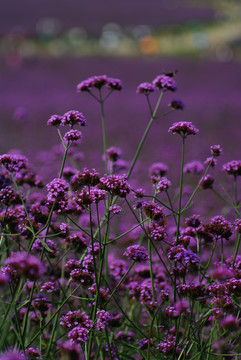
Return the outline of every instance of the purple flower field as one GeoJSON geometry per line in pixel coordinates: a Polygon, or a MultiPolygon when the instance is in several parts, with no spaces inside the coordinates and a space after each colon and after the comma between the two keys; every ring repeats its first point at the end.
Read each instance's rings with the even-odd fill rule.
{"type": "Polygon", "coordinates": [[[241,360],[241,199],[240,195],[241,159],[240,143],[241,89],[238,24],[238,3],[174,0],[136,0],[117,2],[51,0],[38,2],[9,0],[2,6],[0,32],[0,226],[0,360],[241,360]],[[163,57],[169,46],[168,41],[177,47],[172,54],[185,57],[163,57]],[[185,42],[185,50],[179,49],[178,41],[185,42]]]}
{"type": "Polygon", "coordinates": [[[235,70],[239,63],[223,64],[185,61],[127,60],[100,59],[45,61],[24,64],[21,68],[6,68],[1,110],[3,119],[2,144],[4,154],[0,156],[1,254],[0,285],[2,289],[1,302],[1,314],[0,360],[59,359],[63,360],[120,359],[240,359],[241,353],[240,341],[241,329],[240,305],[241,291],[240,241],[241,237],[240,191],[241,162],[238,148],[240,132],[237,125],[238,121],[240,86],[235,70]]]}

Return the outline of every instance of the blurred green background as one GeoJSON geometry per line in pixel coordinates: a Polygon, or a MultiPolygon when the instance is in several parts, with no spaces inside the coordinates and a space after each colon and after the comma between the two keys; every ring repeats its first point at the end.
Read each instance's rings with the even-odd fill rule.
{"type": "Polygon", "coordinates": [[[18,1],[10,0],[1,0],[0,51],[10,66],[16,65],[25,58],[50,56],[54,57],[71,56],[94,56],[98,55],[119,56],[146,56],[191,57],[214,58],[220,61],[229,61],[235,58],[240,59],[241,53],[241,0],[235,0],[148,0],[131,0],[127,1],[99,0],[82,1],[70,0],[37,0],[33,1],[27,0],[18,1]]]}

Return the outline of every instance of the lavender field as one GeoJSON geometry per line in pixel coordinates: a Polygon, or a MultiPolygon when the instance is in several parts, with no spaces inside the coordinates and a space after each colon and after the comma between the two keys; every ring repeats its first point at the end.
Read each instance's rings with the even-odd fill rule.
{"type": "Polygon", "coordinates": [[[145,360],[241,360],[241,218],[240,191],[241,159],[240,155],[241,77],[238,52],[228,42],[210,51],[210,45],[189,56],[162,56],[151,47],[141,53],[141,46],[134,57],[126,44],[141,44],[133,29],[151,31],[147,37],[152,45],[158,42],[163,30],[174,41],[177,35],[172,26],[186,27],[197,35],[196,21],[208,26],[220,36],[220,9],[208,3],[169,2],[150,0],[148,10],[146,1],[138,1],[139,15],[134,17],[137,1],[133,0],[126,15],[124,2],[114,7],[106,0],[106,8],[94,0],[83,6],[83,2],[43,2],[34,4],[25,0],[25,13],[20,3],[10,0],[4,8],[0,30],[0,65],[1,69],[0,102],[0,360],[145,360]],[[119,25],[123,30],[120,44],[127,50],[122,56],[101,47],[101,30],[108,21],[119,25]],[[86,57],[70,49],[65,37],[71,27],[79,26],[79,13],[86,37],[81,46],[91,52],[86,57]],[[53,17],[48,36],[39,33],[38,20],[47,16],[53,17]]]}

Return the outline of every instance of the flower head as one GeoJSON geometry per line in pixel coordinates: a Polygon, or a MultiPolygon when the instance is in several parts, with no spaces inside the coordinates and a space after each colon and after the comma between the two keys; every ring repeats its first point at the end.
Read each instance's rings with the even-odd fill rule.
{"type": "Polygon", "coordinates": [[[47,124],[49,126],[54,126],[59,127],[57,126],[61,125],[62,121],[62,116],[58,115],[52,115],[48,121],[47,124]]]}
{"type": "Polygon", "coordinates": [[[171,181],[170,181],[165,177],[163,177],[157,182],[156,187],[157,191],[160,192],[167,191],[172,184],[171,181]]]}
{"type": "Polygon", "coordinates": [[[179,134],[184,138],[185,138],[189,135],[195,135],[197,134],[199,130],[190,122],[176,122],[178,123],[174,123],[169,129],[168,132],[172,132],[174,134],[179,134]]]}
{"type": "Polygon", "coordinates": [[[177,99],[173,100],[172,99],[171,104],[170,102],[168,106],[175,110],[182,110],[184,109],[184,105],[182,101],[183,100],[177,99]]]}
{"type": "Polygon", "coordinates": [[[210,233],[217,236],[228,240],[232,233],[231,223],[228,221],[223,217],[219,215],[211,219],[210,223],[208,225],[208,229],[210,233]]]}
{"type": "Polygon", "coordinates": [[[188,163],[184,166],[183,172],[184,170],[184,173],[189,173],[198,175],[202,173],[203,171],[203,166],[201,162],[197,161],[193,161],[188,163]]]}
{"type": "Polygon", "coordinates": [[[127,181],[127,179],[125,175],[106,175],[100,179],[100,183],[98,185],[99,188],[107,191],[114,195],[116,195],[125,198],[130,191],[130,187],[127,181]]]}
{"type": "Polygon", "coordinates": [[[145,247],[137,245],[132,245],[127,248],[123,255],[126,256],[127,256],[128,259],[138,262],[143,262],[149,259],[149,255],[145,248],[145,247]]]}
{"type": "Polygon", "coordinates": [[[233,160],[223,165],[223,170],[229,175],[240,176],[241,174],[241,161],[239,160],[233,160]]]}
{"type": "Polygon", "coordinates": [[[136,93],[139,94],[149,95],[150,93],[155,91],[155,86],[152,84],[148,82],[143,82],[145,83],[141,83],[137,88],[136,93]]]}
{"type": "Polygon", "coordinates": [[[74,110],[70,110],[64,114],[62,118],[61,125],[68,125],[73,126],[75,125],[86,126],[87,124],[86,120],[84,116],[81,112],[74,110]]]}
{"type": "Polygon", "coordinates": [[[175,80],[174,81],[173,76],[171,76],[168,74],[161,74],[163,75],[158,75],[153,81],[152,83],[153,85],[161,90],[166,91],[176,91],[177,88],[175,80]]]}
{"type": "Polygon", "coordinates": [[[80,131],[76,130],[72,130],[74,129],[71,130],[64,134],[64,139],[67,143],[67,141],[77,141],[82,138],[82,133],[80,131]]]}
{"type": "Polygon", "coordinates": [[[24,251],[21,252],[13,253],[10,257],[5,260],[5,264],[6,264],[15,272],[16,276],[22,277],[21,276],[28,278],[30,280],[38,280],[44,272],[44,267],[40,260],[36,257],[32,255],[29,255],[24,251]]]}
{"type": "Polygon", "coordinates": [[[123,87],[122,81],[120,79],[112,78],[108,78],[106,85],[106,86],[108,89],[120,91],[123,87]]]}
{"type": "Polygon", "coordinates": [[[211,175],[207,174],[204,178],[201,179],[200,183],[200,187],[203,189],[211,189],[212,187],[213,181],[214,183],[214,179],[211,175]]]}
{"type": "Polygon", "coordinates": [[[216,157],[220,156],[223,152],[223,150],[220,145],[214,145],[210,147],[211,155],[216,157]]]}

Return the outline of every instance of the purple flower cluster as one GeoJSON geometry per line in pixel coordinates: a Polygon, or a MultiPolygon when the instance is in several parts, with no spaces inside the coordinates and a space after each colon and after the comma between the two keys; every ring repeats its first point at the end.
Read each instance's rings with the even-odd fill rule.
{"type": "Polygon", "coordinates": [[[4,166],[8,171],[13,172],[18,172],[23,169],[26,169],[28,166],[28,162],[27,158],[21,155],[17,154],[5,154],[0,156],[0,164],[4,166]]]}
{"type": "Polygon", "coordinates": [[[121,197],[124,198],[128,195],[130,191],[130,187],[127,181],[127,179],[125,175],[105,175],[104,177],[100,178],[100,182],[98,185],[99,188],[105,190],[109,192],[114,196],[116,195],[121,197]]]}
{"type": "Polygon", "coordinates": [[[152,84],[157,88],[163,91],[176,91],[177,89],[176,83],[173,77],[173,74],[161,74],[163,75],[159,75],[153,80],[152,84]]]}
{"type": "Polygon", "coordinates": [[[214,145],[210,147],[211,155],[215,157],[216,157],[220,156],[223,152],[223,150],[220,145],[214,145]]]}
{"type": "Polygon", "coordinates": [[[179,134],[184,138],[185,138],[189,135],[195,135],[197,134],[199,130],[190,122],[176,122],[169,128],[168,132],[170,132],[174,134],[179,134]]]}
{"type": "Polygon", "coordinates": [[[215,236],[228,240],[232,234],[232,227],[230,222],[228,221],[223,217],[219,215],[213,218],[212,218],[207,227],[208,231],[215,236]]]}
{"type": "Polygon", "coordinates": [[[53,126],[57,127],[61,125],[62,126],[68,125],[72,127],[75,125],[86,126],[87,124],[86,120],[84,116],[81,112],[75,110],[71,110],[67,112],[62,116],[58,115],[52,115],[48,121],[47,124],[49,126],[53,126]]]}
{"type": "Polygon", "coordinates": [[[108,326],[111,319],[111,316],[109,312],[104,310],[99,310],[101,311],[97,311],[97,315],[96,328],[98,331],[104,332],[105,328],[108,326]]]}
{"type": "Polygon", "coordinates": [[[147,96],[151,93],[155,91],[155,86],[152,84],[148,82],[143,82],[145,83],[141,83],[137,88],[136,93],[139,94],[143,94],[147,96]]]}
{"type": "Polygon", "coordinates": [[[156,184],[156,188],[158,192],[160,192],[167,191],[172,184],[171,181],[169,181],[166,177],[162,177],[156,184]]]}
{"type": "Polygon", "coordinates": [[[82,138],[82,133],[80,131],[76,130],[71,130],[66,133],[65,132],[64,139],[66,142],[71,141],[71,142],[75,141],[75,142],[82,138]]]}
{"type": "Polygon", "coordinates": [[[144,246],[134,245],[132,245],[127,248],[123,255],[127,257],[129,259],[138,262],[144,262],[149,259],[149,255],[144,246]]]}
{"type": "Polygon", "coordinates": [[[81,82],[77,85],[77,92],[90,92],[92,88],[100,89],[104,86],[111,90],[116,90],[120,91],[122,89],[123,85],[120,79],[110,78],[105,75],[100,75],[98,76],[93,76],[81,82]]]}
{"type": "Polygon", "coordinates": [[[193,161],[189,163],[188,163],[184,166],[184,170],[183,168],[184,173],[189,173],[193,174],[198,175],[202,173],[204,168],[201,162],[197,161],[193,161]]]}
{"type": "Polygon", "coordinates": [[[212,188],[212,186],[214,182],[214,178],[209,174],[206,175],[206,176],[201,179],[200,183],[200,187],[203,189],[208,189],[212,188]]]}
{"type": "Polygon", "coordinates": [[[223,170],[229,175],[240,176],[241,174],[241,161],[239,160],[233,160],[223,165],[223,170]]]}
{"type": "Polygon", "coordinates": [[[30,280],[37,280],[41,277],[44,272],[45,269],[41,261],[36,257],[32,255],[29,255],[24,251],[21,252],[13,253],[10,257],[5,260],[5,264],[7,264],[11,273],[14,272],[15,275],[19,277],[25,277],[30,280]]]}

